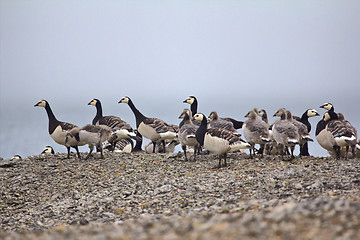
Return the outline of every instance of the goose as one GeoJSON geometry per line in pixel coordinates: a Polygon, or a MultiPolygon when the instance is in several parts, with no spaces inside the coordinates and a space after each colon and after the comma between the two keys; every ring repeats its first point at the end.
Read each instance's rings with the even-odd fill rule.
{"type": "MultiPolygon", "coordinates": [[[[179,140],[175,139],[171,140],[167,139],[166,141],[165,139],[165,152],[164,150],[162,141],[157,141],[155,144],[155,153],[174,153],[175,149],[175,147],[179,144],[179,140]]],[[[152,153],[153,151],[153,144],[154,143],[150,142],[146,144],[144,148],[146,153],[152,153]]]]}
{"type": "Polygon", "coordinates": [[[313,141],[308,131],[308,127],[303,123],[294,119],[291,112],[288,110],[286,111],[287,119],[287,120],[293,124],[294,124],[297,129],[299,134],[299,138],[300,152],[299,156],[303,156],[301,154],[301,151],[305,143],[306,143],[309,141],[313,141]]]}
{"type": "Polygon", "coordinates": [[[237,132],[232,122],[223,118],[219,118],[218,113],[215,111],[213,111],[209,114],[208,119],[209,119],[208,123],[208,127],[211,128],[215,127],[222,128],[226,129],[230,131],[237,132]]]}
{"type": "Polygon", "coordinates": [[[55,153],[54,149],[50,146],[46,146],[42,152],[40,153],[43,154],[47,155],[51,154],[55,154],[55,153]]]}
{"type": "Polygon", "coordinates": [[[341,148],[345,146],[345,159],[347,159],[349,147],[353,148],[352,149],[352,156],[355,156],[355,150],[357,143],[357,131],[348,121],[344,120],[339,120],[337,115],[334,111],[333,107],[328,111],[324,113],[323,118],[317,125],[316,134],[316,138],[318,142],[322,147],[330,152],[334,152],[337,159],[340,159],[341,155],[341,148]]]}
{"type": "Polygon", "coordinates": [[[276,116],[280,117],[280,120],[276,121],[273,126],[272,128],[273,136],[277,144],[280,145],[282,158],[284,161],[284,147],[290,147],[291,153],[291,158],[289,159],[294,159],[294,154],[293,156],[294,149],[296,144],[299,144],[299,134],[297,129],[295,125],[292,123],[286,120],[286,111],[284,108],[280,108],[273,116],[275,117],[276,116]]]}
{"type": "Polygon", "coordinates": [[[155,146],[156,141],[163,141],[164,150],[165,152],[165,143],[163,140],[169,139],[171,140],[177,137],[177,134],[175,129],[164,121],[157,118],[149,118],[144,116],[135,106],[130,98],[126,96],[121,99],[118,103],[127,103],[135,115],[137,131],[143,136],[151,140],[153,144],[153,153],[155,153],[155,146]]]}
{"type": "MultiPolygon", "coordinates": [[[[311,125],[308,119],[311,117],[319,116],[319,113],[314,109],[307,109],[302,115],[301,117],[293,116],[294,119],[306,125],[308,133],[310,133],[311,129],[311,125]]],[[[310,156],[308,149],[308,144],[309,143],[305,142],[300,149],[300,156],[310,156]]]]}
{"type": "Polygon", "coordinates": [[[91,155],[92,152],[95,146],[100,152],[101,156],[101,158],[104,158],[102,148],[103,143],[109,138],[112,132],[112,128],[109,127],[104,125],[96,126],[91,124],[87,124],[81,128],[74,128],[68,132],[66,136],[65,143],[67,145],[73,146],[76,145],[81,146],[87,144],[88,144],[90,150],[88,154],[85,159],[88,159],[91,155]]]}
{"type": "Polygon", "coordinates": [[[132,140],[130,139],[121,139],[115,143],[115,147],[113,147],[113,144],[109,142],[104,146],[104,150],[105,149],[109,151],[118,152],[130,153],[133,151],[134,145],[132,140]]]}
{"type": "Polygon", "coordinates": [[[212,111],[208,117],[211,121],[222,120],[220,121],[225,121],[229,123],[231,123],[231,127],[235,129],[241,129],[244,122],[243,121],[239,121],[232,118],[227,117],[225,118],[221,118],[219,117],[217,112],[215,111],[213,111],[213,113],[212,111]]]}
{"type": "Polygon", "coordinates": [[[281,154],[282,146],[280,150],[279,146],[276,143],[272,133],[272,128],[274,123],[270,125],[267,113],[265,109],[261,109],[257,111],[258,115],[261,117],[262,121],[266,123],[268,127],[269,135],[271,142],[265,144],[264,149],[260,146],[259,151],[257,151],[261,154],[264,152],[269,155],[276,155],[281,154]]]}
{"type": "Polygon", "coordinates": [[[196,138],[200,145],[209,151],[218,155],[219,155],[219,161],[218,168],[222,167],[221,160],[224,159],[224,163],[223,166],[227,167],[226,161],[227,153],[235,151],[242,149],[247,149],[252,146],[248,143],[247,143],[237,134],[231,131],[225,129],[219,128],[207,128],[207,120],[204,114],[200,113],[196,113],[193,118],[196,120],[201,121],[201,125],[197,130],[195,134],[196,138]]]}
{"type": "Polygon", "coordinates": [[[22,160],[22,157],[19,155],[17,154],[13,156],[13,158],[12,156],[10,160],[13,161],[22,160]]]}
{"type": "Polygon", "coordinates": [[[105,125],[112,128],[114,130],[121,130],[117,132],[117,137],[116,139],[117,141],[121,139],[129,138],[133,138],[137,135],[134,132],[133,128],[124,120],[116,116],[103,116],[102,111],[102,107],[101,103],[99,99],[93,98],[88,104],[88,105],[92,105],[96,107],[97,111],[97,112],[92,122],[93,125],[105,125]]]}
{"type": "Polygon", "coordinates": [[[178,137],[185,156],[185,161],[188,161],[187,154],[187,146],[189,146],[193,147],[194,151],[194,160],[195,162],[196,154],[200,147],[195,135],[198,128],[198,126],[192,123],[191,117],[190,116],[192,115],[190,110],[186,109],[184,109],[184,110],[179,117],[180,119],[182,118],[183,119],[181,123],[179,125],[180,128],[178,133],[178,137]]]}
{"type": "MultiPolygon", "coordinates": [[[[57,120],[54,114],[53,113],[49,103],[45,100],[41,100],[36,104],[34,106],[44,107],[47,113],[49,121],[48,130],[49,133],[53,140],[57,143],[65,146],[65,142],[66,134],[72,129],[78,127],[75,125],[70,123],[64,122],[57,120]]],[[[74,146],[66,146],[68,154],[67,155],[68,160],[70,157],[70,147],[73,147],[77,152],[78,158],[80,158],[80,153],[78,149],[78,145],[74,146]]]]}
{"type": "MultiPolygon", "coordinates": [[[[253,150],[253,154],[255,154],[255,144],[260,144],[262,150],[263,148],[264,150],[264,145],[269,142],[271,141],[269,135],[268,124],[258,118],[257,119],[257,114],[256,110],[251,110],[244,116],[250,119],[246,120],[242,126],[242,130],[245,138],[247,142],[251,145],[250,152],[250,158],[252,158],[251,150],[253,150]]],[[[263,156],[263,150],[260,155],[263,156]]]]}

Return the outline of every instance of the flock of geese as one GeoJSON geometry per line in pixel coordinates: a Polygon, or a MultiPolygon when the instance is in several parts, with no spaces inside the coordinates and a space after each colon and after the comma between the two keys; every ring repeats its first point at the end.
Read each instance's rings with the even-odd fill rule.
{"type": "MultiPolygon", "coordinates": [[[[274,117],[280,117],[270,125],[267,113],[264,109],[252,109],[245,115],[246,121],[239,121],[232,118],[220,118],[215,110],[207,117],[203,114],[198,112],[198,102],[195,96],[190,96],[182,102],[190,104],[190,109],[184,109],[178,118],[182,119],[179,125],[168,124],[161,119],[147,117],[138,110],[131,99],[126,96],[118,102],[128,104],[134,115],[136,122],[136,129],[122,119],[116,116],[103,116],[101,102],[97,99],[92,99],[88,104],[96,107],[96,114],[91,124],[80,127],[73,124],[57,120],[47,100],[40,100],[35,106],[44,107],[47,113],[49,122],[48,131],[53,140],[57,143],[63,145],[67,148],[67,158],[70,158],[70,148],[75,148],[78,158],[81,158],[78,147],[87,144],[90,149],[86,159],[90,158],[95,147],[103,159],[103,148],[113,151],[130,152],[142,151],[142,141],[143,137],[152,141],[144,147],[146,152],[161,152],[174,151],[176,145],[180,144],[186,160],[188,160],[187,153],[193,153],[193,160],[204,149],[219,156],[219,162],[218,167],[226,166],[227,153],[241,151],[249,149],[251,159],[257,153],[261,157],[265,154],[278,154],[285,160],[284,155],[289,155],[286,160],[294,159],[294,150],[296,145],[300,146],[299,156],[309,156],[308,147],[308,142],[313,140],[310,135],[311,125],[308,119],[319,115],[315,109],[307,109],[301,117],[294,117],[289,110],[282,108],[275,112],[274,117]],[[237,130],[241,128],[246,142],[237,130]],[[260,145],[257,150],[254,145],[260,145]]],[[[356,129],[340,114],[335,113],[332,103],[326,103],[319,107],[326,110],[322,119],[317,123],[315,136],[319,144],[337,158],[350,156],[355,157],[355,151],[359,148],[356,129]]],[[[55,153],[51,147],[47,146],[42,153],[55,153]]]]}

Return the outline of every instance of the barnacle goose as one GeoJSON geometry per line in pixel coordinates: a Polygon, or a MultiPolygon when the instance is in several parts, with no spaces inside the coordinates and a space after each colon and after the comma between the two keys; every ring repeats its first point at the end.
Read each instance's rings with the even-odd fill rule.
{"type": "Polygon", "coordinates": [[[228,130],[220,128],[207,128],[207,119],[204,114],[196,113],[193,118],[196,120],[201,121],[201,124],[197,130],[195,135],[198,142],[202,146],[209,151],[218,155],[219,155],[219,161],[218,168],[222,167],[220,166],[227,166],[226,159],[228,152],[236,151],[242,149],[247,149],[251,147],[250,144],[241,139],[240,135],[228,130]],[[221,163],[224,158],[224,164],[222,165],[221,163]]]}
{"type": "MultiPolygon", "coordinates": [[[[53,113],[51,108],[49,104],[46,100],[40,100],[36,105],[35,103],[35,107],[37,106],[44,107],[47,113],[49,121],[48,130],[49,133],[53,140],[57,143],[65,146],[65,142],[66,134],[72,129],[77,127],[76,125],[69,123],[64,122],[57,120],[54,114],[53,113]]],[[[78,149],[78,145],[74,146],[66,146],[68,154],[67,155],[68,160],[70,157],[70,147],[72,147],[76,149],[78,157],[80,158],[80,153],[78,149]]]]}

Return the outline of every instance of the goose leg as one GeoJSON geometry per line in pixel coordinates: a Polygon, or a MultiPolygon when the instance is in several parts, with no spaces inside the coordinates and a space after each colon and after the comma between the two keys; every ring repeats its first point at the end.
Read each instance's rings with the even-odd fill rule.
{"type": "Polygon", "coordinates": [[[166,143],[165,145],[165,140],[162,140],[163,148],[163,153],[166,153],[166,148],[165,147],[166,143]]]}
{"type": "Polygon", "coordinates": [[[347,160],[349,148],[348,144],[346,147],[345,160],[347,160]]]}
{"type": "Polygon", "coordinates": [[[157,143],[153,141],[152,143],[153,145],[153,153],[155,153],[156,144],[157,143]]]}
{"type": "Polygon", "coordinates": [[[186,145],[182,145],[181,147],[182,147],[184,153],[185,159],[185,161],[188,161],[186,153],[186,145]]]}
{"type": "Polygon", "coordinates": [[[290,147],[291,155],[290,159],[294,159],[294,155],[293,155],[295,147],[296,146],[292,146],[290,147]]]}
{"type": "Polygon", "coordinates": [[[76,150],[79,160],[81,158],[80,153],[78,147],[79,146],[74,146],[72,147],[76,150]]]}
{"type": "Polygon", "coordinates": [[[227,154],[225,152],[224,157],[224,167],[227,167],[227,161],[226,163],[227,154]]]}
{"type": "Polygon", "coordinates": [[[86,160],[90,157],[94,147],[91,145],[89,145],[90,150],[88,155],[86,156],[85,160],[86,160]]]}
{"type": "Polygon", "coordinates": [[[67,159],[70,159],[70,147],[67,147],[67,159]]]}
{"type": "Polygon", "coordinates": [[[340,147],[336,145],[334,147],[333,145],[334,152],[335,150],[336,158],[339,159],[340,159],[340,147]]]}

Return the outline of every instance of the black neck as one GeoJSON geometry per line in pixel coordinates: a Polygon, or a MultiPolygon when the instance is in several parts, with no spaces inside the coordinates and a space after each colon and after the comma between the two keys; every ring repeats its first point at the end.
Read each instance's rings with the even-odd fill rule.
{"type": "Polygon", "coordinates": [[[195,101],[191,104],[191,108],[192,116],[194,116],[197,112],[197,110],[198,104],[196,99],[193,100],[195,101]]]}
{"type": "Polygon", "coordinates": [[[47,103],[45,107],[48,117],[49,121],[49,126],[48,128],[49,134],[52,134],[53,132],[59,124],[59,122],[56,118],[51,109],[49,104],[47,103]]]}
{"type": "Polygon", "coordinates": [[[302,114],[301,120],[307,120],[309,118],[307,114],[308,112],[307,110],[304,114],[303,112],[303,116],[302,114]]]}
{"type": "Polygon", "coordinates": [[[140,123],[146,119],[146,117],[136,108],[131,99],[129,99],[128,104],[129,106],[133,112],[135,116],[136,120],[136,126],[139,127],[140,123]]]}
{"type": "Polygon", "coordinates": [[[92,123],[94,125],[96,125],[96,123],[99,119],[103,117],[102,110],[102,106],[100,101],[97,101],[96,103],[96,107],[97,111],[96,115],[93,120],[92,123]]]}
{"type": "Polygon", "coordinates": [[[198,129],[197,130],[195,135],[197,140],[202,147],[204,144],[204,140],[205,134],[207,130],[207,119],[204,117],[202,120],[200,125],[198,129]]]}

